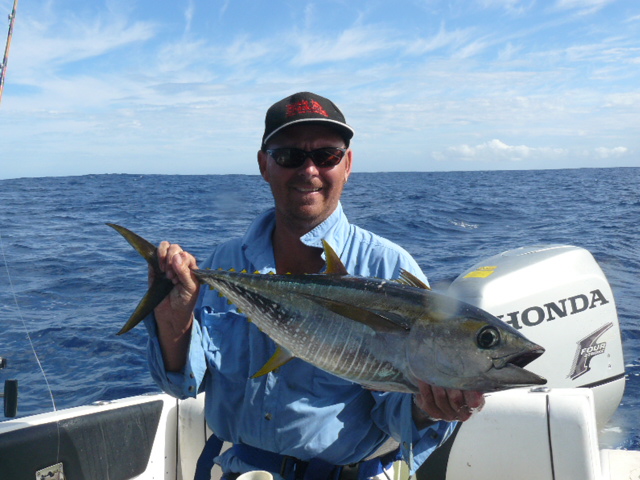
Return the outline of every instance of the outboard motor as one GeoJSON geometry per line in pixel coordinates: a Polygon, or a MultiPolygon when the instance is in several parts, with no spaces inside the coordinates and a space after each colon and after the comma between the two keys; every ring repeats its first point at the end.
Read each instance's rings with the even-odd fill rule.
{"type": "Polygon", "coordinates": [[[550,388],[564,388],[585,387],[592,390],[595,402],[597,425],[602,428],[616,410],[622,398],[625,382],[624,363],[619,323],[612,291],[602,270],[587,250],[573,246],[549,245],[511,250],[484,260],[463,273],[452,283],[446,293],[486,310],[512,326],[532,341],[544,347],[547,351],[525,368],[546,378],[550,388]]]}
{"type": "Polygon", "coordinates": [[[456,480],[464,477],[479,480],[605,480],[632,477],[632,463],[622,465],[615,461],[614,450],[600,449],[598,433],[618,407],[624,391],[625,375],[619,323],[612,291],[601,269],[588,251],[574,246],[550,245],[511,250],[482,261],[461,274],[444,293],[477,306],[497,316],[547,351],[524,368],[548,379],[546,386],[511,389],[487,395],[485,407],[467,421],[458,425],[453,433],[426,461],[416,472],[416,480],[456,480]]]}

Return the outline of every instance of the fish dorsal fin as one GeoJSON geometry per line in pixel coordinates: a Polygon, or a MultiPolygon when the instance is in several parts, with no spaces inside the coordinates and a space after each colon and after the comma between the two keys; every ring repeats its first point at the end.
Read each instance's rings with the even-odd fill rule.
{"type": "Polygon", "coordinates": [[[376,332],[409,331],[411,326],[403,316],[390,312],[382,312],[353,305],[344,303],[331,299],[308,294],[299,294],[306,298],[315,302],[320,305],[337,314],[363,324],[371,328],[376,332]]]}
{"type": "Polygon", "coordinates": [[[282,366],[294,358],[295,358],[289,351],[282,347],[278,346],[275,352],[271,358],[267,361],[259,371],[254,374],[251,378],[256,378],[264,375],[269,373],[282,366]]]}
{"type": "Polygon", "coordinates": [[[400,269],[400,276],[397,280],[398,283],[405,285],[419,288],[429,290],[431,290],[431,288],[421,280],[413,274],[403,269],[400,269]]]}
{"type": "Polygon", "coordinates": [[[326,274],[331,275],[349,275],[346,268],[332,247],[324,240],[322,240],[323,245],[324,249],[327,267],[326,274]]]}

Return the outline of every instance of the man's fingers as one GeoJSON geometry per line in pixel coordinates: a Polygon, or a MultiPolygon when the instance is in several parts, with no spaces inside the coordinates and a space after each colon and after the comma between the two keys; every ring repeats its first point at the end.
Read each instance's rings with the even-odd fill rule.
{"type": "Polygon", "coordinates": [[[450,421],[458,419],[460,407],[463,402],[462,401],[463,396],[459,390],[448,390],[441,387],[437,387],[433,386],[433,392],[436,404],[442,413],[442,418],[450,421]]]}
{"type": "Polygon", "coordinates": [[[420,384],[420,392],[416,399],[417,406],[430,416],[430,417],[450,421],[458,420],[465,421],[469,419],[474,411],[481,409],[484,404],[484,398],[482,392],[469,391],[465,391],[454,389],[447,389],[426,384],[420,384]]]}
{"type": "Polygon", "coordinates": [[[449,399],[446,390],[443,388],[421,383],[420,388],[420,398],[416,400],[419,408],[420,408],[431,417],[435,419],[440,419],[450,421],[455,420],[455,413],[449,404],[449,399]]]}
{"type": "Polygon", "coordinates": [[[473,391],[464,391],[464,396],[465,404],[471,409],[475,411],[480,411],[485,404],[485,400],[483,392],[473,391]]]}

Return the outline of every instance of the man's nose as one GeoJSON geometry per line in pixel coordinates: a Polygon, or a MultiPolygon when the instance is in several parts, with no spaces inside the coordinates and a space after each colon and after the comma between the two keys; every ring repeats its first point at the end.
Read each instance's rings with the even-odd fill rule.
{"type": "Polygon", "coordinates": [[[309,155],[307,155],[303,164],[299,167],[301,170],[313,172],[318,172],[319,170],[317,166],[313,160],[309,155]]]}

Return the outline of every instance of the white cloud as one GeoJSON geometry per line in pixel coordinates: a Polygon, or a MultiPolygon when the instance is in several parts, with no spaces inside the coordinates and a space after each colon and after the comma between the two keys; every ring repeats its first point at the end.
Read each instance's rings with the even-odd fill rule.
{"type": "Polygon", "coordinates": [[[453,58],[460,59],[466,59],[478,55],[488,48],[492,44],[484,39],[480,39],[472,42],[466,45],[457,51],[453,56],[453,58]]]}
{"type": "Polygon", "coordinates": [[[305,66],[329,62],[333,63],[355,59],[360,60],[371,57],[375,53],[392,51],[398,44],[389,30],[381,26],[370,25],[368,26],[356,26],[346,29],[334,36],[319,38],[314,34],[303,34],[299,32],[294,32],[289,39],[292,45],[297,46],[298,52],[292,60],[292,64],[305,66]]]}
{"type": "Polygon", "coordinates": [[[185,19],[185,33],[189,33],[191,31],[191,27],[193,18],[195,11],[195,6],[193,0],[190,0],[188,3],[184,13],[185,19]]]}
{"type": "Polygon", "coordinates": [[[605,107],[634,107],[637,111],[640,110],[640,92],[630,92],[624,93],[620,93],[612,94],[606,96],[606,100],[605,107]]]}
{"type": "Polygon", "coordinates": [[[518,162],[530,158],[536,154],[544,151],[545,154],[553,153],[557,155],[565,152],[561,150],[544,149],[529,147],[524,145],[514,146],[509,145],[498,139],[494,139],[484,143],[473,146],[465,144],[457,146],[449,147],[445,153],[435,152],[433,157],[439,160],[444,160],[447,158],[454,158],[458,160],[492,162],[501,162],[505,161],[518,162]]]}
{"type": "Polygon", "coordinates": [[[406,47],[406,53],[413,55],[421,55],[435,51],[449,46],[457,47],[468,41],[471,35],[472,29],[454,29],[452,32],[447,30],[444,22],[442,22],[439,31],[434,35],[430,37],[417,39],[410,42],[406,47]]]}
{"type": "Polygon", "coordinates": [[[478,0],[480,5],[485,8],[500,8],[504,9],[510,13],[521,14],[525,12],[533,6],[534,2],[533,0],[478,0]]]}
{"type": "Polygon", "coordinates": [[[107,53],[126,46],[147,41],[155,36],[157,27],[149,22],[136,22],[130,23],[121,18],[114,17],[93,19],[89,21],[69,17],[63,19],[51,18],[44,21],[28,18],[23,21],[14,39],[11,63],[12,73],[18,81],[28,84],[44,84],[54,75],[58,75],[63,67],[73,66],[74,63],[96,58],[107,53]]]}
{"type": "Polygon", "coordinates": [[[433,152],[432,157],[439,162],[452,161],[461,161],[485,164],[525,163],[529,166],[542,163],[548,164],[557,160],[581,158],[588,161],[596,159],[602,160],[623,157],[632,152],[626,147],[620,146],[616,147],[574,148],[534,147],[523,145],[510,145],[498,139],[494,139],[474,146],[466,144],[449,147],[445,151],[433,152]]]}
{"type": "Polygon", "coordinates": [[[586,15],[595,13],[615,1],[616,0],[557,0],[555,7],[561,10],[575,10],[581,15],[586,15]]]}
{"type": "Polygon", "coordinates": [[[628,153],[629,150],[625,147],[618,147],[610,148],[600,147],[595,149],[595,153],[599,158],[603,159],[607,159],[609,158],[622,156],[628,153]]]}
{"type": "Polygon", "coordinates": [[[523,46],[521,45],[514,46],[511,42],[508,42],[500,51],[498,54],[498,60],[503,62],[505,61],[509,61],[515,58],[518,53],[523,49],[523,46]]]}
{"type": "Polygon", "coordinates": [[[249,63],[253,61],[260,60],[264,58],[277,49],[273,42],[268,42],[261,39],[252,39],[248,36],[243,35],[234,39],[233,42],[224,48],[223,59],[227,65],[241,65],[249,63]]]}

